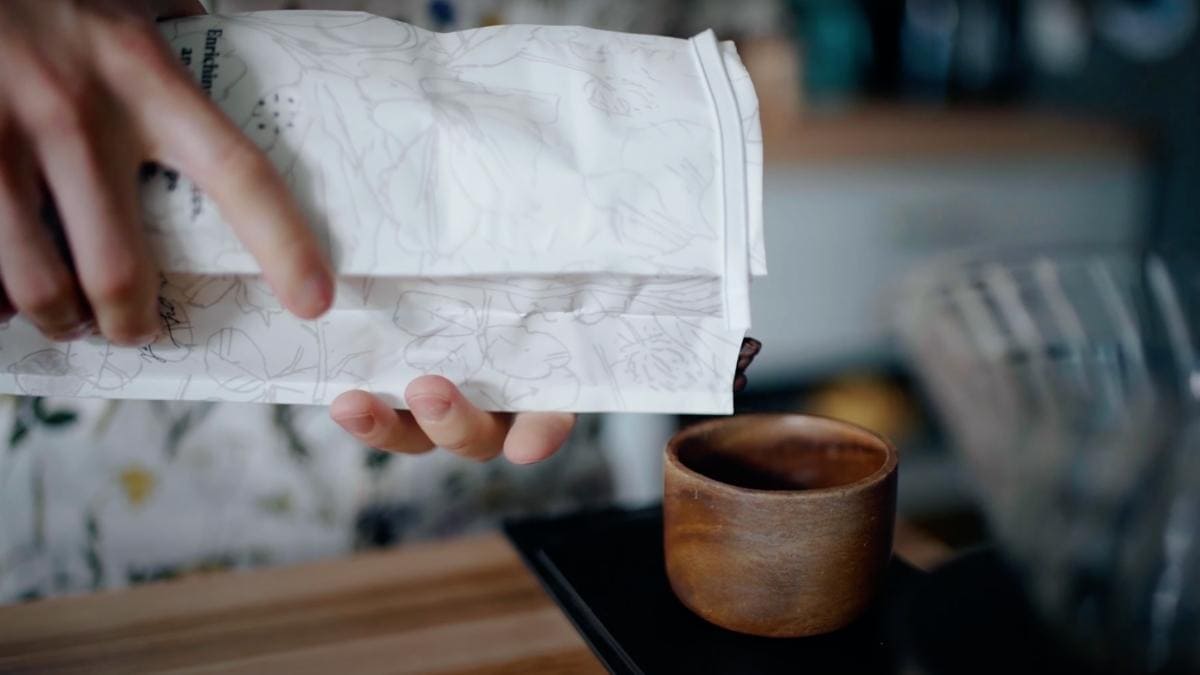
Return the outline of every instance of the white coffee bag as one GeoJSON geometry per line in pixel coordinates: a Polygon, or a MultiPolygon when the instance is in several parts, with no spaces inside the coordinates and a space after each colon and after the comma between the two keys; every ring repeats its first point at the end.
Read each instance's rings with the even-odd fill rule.
{"type": "Polygon", "coordinates": [[[162,24],[163,33],[204,90],[277,165],[327,247],[340,279],[335,307],[318,321],[301,321],[285,312],[259,278],[258,269],[209,199],[186,178],[164,168],[148,176],[142,192],[145,223],[164,276],[160,306],[166,329],[156,344],[140,349],[114,347],[101,340],[51,344],[20,317],[0,327],[0,392],[45,395],[325,403],[349,388],[368,388],[401,407],[404,386],[420,374],[439,373],[458,383],[471,400],[490,410],[729,412],[738,348],[749,324],[748,278],[765,272],[761,212],[761,140],[753,87],[732,45],[705,33],[689,40],[624,34],[573,27],[507,26],[441,34],[361,13],[289,11],[189,18],[162,24]]]}

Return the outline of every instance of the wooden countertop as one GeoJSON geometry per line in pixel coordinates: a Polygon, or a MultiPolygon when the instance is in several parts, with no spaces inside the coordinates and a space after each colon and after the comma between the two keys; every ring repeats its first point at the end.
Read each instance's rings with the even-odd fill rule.
{"type": "Polygon", "coordinates": [[[817,110],[805,105],[801,82],[803,78],[797,48],[791,40],[776,37],[751,40],[737,45],[752,80],[759,100],[766,164],[770,166],[822,166],[830,164],[927,161],[1067,158],[1076,159],[1116,158],[1122,160],[1144,160],[1153,139],[1112,119],[1100,119],[1016,106],[943,106],[861,101],[833,110],[817,110]]]}
{"type": "Polygon", "coordinates": [[[822,165],[834,163],[937,161],[960,159],[1052,158],[1141,160],[1147,152],[1147,140],[1140,134],[1109,121],[1074,117],[1042,111],[1002,109],[935,109],[912,106],[887,105],[859,107],[840,112],[802,114],[792,111],[762,110],[765,159],[769,166],[792,165],[822,165]]]}
{"type": "Polygon", "coordinates": [[[43,672],[332,673],[604,673],[604,669],[505,540],[496,535],[417,545],[335,561],[242,573],[221,573],[134,588],[130,590],[0,607],[0,672],[43,672]]]}
{"type": "MultiPolygon", "coordinates": [[[[445,674],[604,673],[603,667],[501,535],[491,535],[414,545],[327,562],[249,572],[220,573],[137,587],[121,591],[0,606],[0,672],[178,673],[441,673],[445,674]]],[[[896,554],[926,569],[948,556],[949,548],[901,521],[896,529],[896,554]]]]}

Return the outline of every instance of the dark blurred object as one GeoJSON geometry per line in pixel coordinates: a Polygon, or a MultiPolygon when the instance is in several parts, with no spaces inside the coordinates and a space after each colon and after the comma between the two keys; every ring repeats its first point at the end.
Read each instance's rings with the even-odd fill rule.
{"type": "Polygon", "coordinates": [[[1016,83],[1019,58],[1017,48],[1018,21],[1015,2],[990,0],[961,0],[959,4],[959,30],[954,52],[952,93],[955,97],[975,101],[1000,101],[1012,96],[1016,83]]]}
{"type": "Polygon", "coordinates": [[[1197,13],[1196,0],[1101,0],[1096,10],[1096,23],[1098,34],[1133,60],[1150,62],[1168,59],[1180,51],[1194,35],[1197,23],[1197,13]]]}
{"type": "Polygon", "coordinates": [[[754,338],[745,337],[740,348],[739,356],[736,366],[733,387],[734,392],[740,392],[744,390],[748,381],[746,375],[746,371],[760,351],[762,347],[762,343],[754,338]]]}
{"type": "Polygon", "coordinates": [[[704,621],[682,605],[671,590],[665,571],[662,511],[658,506],[631,511],[617,510],[509,522],[504,529],[524,559],[579,630],[611,673],[738,673],[897,673],[906,656],[909,599],[926,575],[900,560],[893,560],[885,586],[873,608],[852,625],[829,635],[795,639],[765,638],[731,632],[704,621]]]}
{"type": "Polygon", "coordinates": [[[807,104],[819,108],[834,107],[850,103],[861,94],[871,59],[871,31],[864,13],[857,3],[840,0],[792,0],[802,56],[804,91],[807,104]]]}
{"type": "Polygon", "coordinates": [[[932,101],[943,101],[949,97],[955,45],[959,31],[959,8],[956,0],[907,0],[900,30],[902,91],[909,96],[932,101]]]}
{"type": "Polygon", "coordinates": [[[900,2],[790,0],[803,59],[806,97],[817,108],[836,106],[863,98],[912,100],[935,103],[995,103],[1022,100],[1031,70],[1059,77],[1076,75],[1088,62],[1094,35],[1133,62],[1159,62],[1173,58],[1195,38],[1200,13],[1195,0],[956,0],[907,0],[900,2]]]}
{"type": "Polygon", "coordinates": [[[804,409],[805,413],[837,419],[861,426],[890,439],[896,439],[897,444],[911,440],[919,423],[920,411],[913,395],[901,382],[881,374],[863,372],[840,375],[823,384],[816,386],[808,396],[804,409]]]}
{"type": "Polygon", "coordinates": [[[1200,661],[1200,260],[1184,253],[1143,256],[1118,250],[980,256],[931,268],[912,285],[901,320],[902,330],[945,424],[970,462],[992,529],[1029,584],[1030,598],[1045,618],[1078,651],[1123,672],[1197,672],[1200,661]]]}
{"type": "Polygon", "coordinates": [[[932,426],[931,411],[925,407],[914,382],[903,371],[863,368],[847,370],[838,368],[826,373],[813,373],[802,383],[792,383],[784,390],[756,386],[738,398],[736,412],[740,414],[783,412],[798,412],[838,419],[870,429],[894,442],[902,455],[910,451],[925,452],[942,443],[939,430],[932,426]]]}
{"type": "Polygon", "coordinates": [[[455,29],[457,18],[457,13],[453,4],[447,0],[432,0],[429,2],[428,13],[436,31],[449,31],[455,29]]]}
{"type": "Polygon", "coordinates": [[[1039,0],[1026,5],[1023,14],[1024,40],[1029,59],[1039,71],[1058,76],[1069,76],[1077,74],[1085,65],[1090,52],[1091,27],[1087,11],[1081,0],[1039,0]]]}
{"type": "Polygon", "coordinates": [[[966,553],[936,569],[919,586],[912,599],[910,619],[913,652],[921,670],[931,675],[1050,673],[1061,675],[1080,675],[1096,673],[1073,658],[1051,639],[1024,595],[1020,577],[993,549],[981,548],[966,553]]]}
{"type": "Polygon", "coordinates": [[[909,0],[899,2],[792,0],[803,58],[806,97],[818,108],[866,97],[876,99],[903,99],[928,102],[993,102],[1011,99],[1019,84],[1018,7],[1015,0],[909,0]]]}
{"type": "Polygon", "coordinates": [[[869,66],[867,81],[867,92],[873,97],[883,99],[894,99],[900,94],[901,67],[900,58],[901,48],[899,28],[904,20],[905,2],[877,2],[870,0],[860,0],[859,4],[863,9],[870,27],[873,57],[869,66]]]}
{"type": "Polygon", "coordinates": [[[1017,6],[1012,0],[906,0],[898,29],[899,65],[899,91],[909,98],[933,102],[999,102],[1009,99],[1015,93],[1019,68],[1017,6]]]}

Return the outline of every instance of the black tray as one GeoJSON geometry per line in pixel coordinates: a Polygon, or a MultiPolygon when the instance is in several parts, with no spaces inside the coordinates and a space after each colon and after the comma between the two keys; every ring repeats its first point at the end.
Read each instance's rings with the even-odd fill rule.
{"type": "Polygon", "coordinates": [[[931,573],[924,573],[895,558],[876,603],[863,617],[843,630],[824,636],[793,639],[768,639],[738,634],[705,622],[681,604],[670,589],[664,570],[661,509],[655,507],[632,511],[612,510],[552,518],[526,519],[505,524],[505,531],[528,565],[609,670],[618,674],[822,673],[928,673],[932,675],[1039,673],[1071,674],[1092,672],[1061,650],[1039,623],[1024,597],[1019,578],[993,548],[969,550],[931,573]]]}
{"type": "Polygon", "coordinates": [[[761,638],[735,633],[706,622],[684,607],[670,590],[664,568],[661,509],[657,507],[633,511],[605,511],[559,518],[521,520],[506,524],[505,531],[532,570],[568,616],[610,672],[623,674],[692,673],[897,673],[905,659],[907,598],[925,574],[898,560],[894,561],[883,589],[873,608],[851,626],[829,635],[798,639],[761,638]]]}

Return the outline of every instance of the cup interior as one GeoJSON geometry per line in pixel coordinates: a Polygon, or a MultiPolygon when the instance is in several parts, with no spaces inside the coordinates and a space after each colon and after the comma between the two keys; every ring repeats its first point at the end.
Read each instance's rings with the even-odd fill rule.
{"type": "Polygon", "coordinates": [[[685,433],[678,437],[672,450],[679,463],[694,472],[711,480],[740,488],[767,491],[806,491],[847,486],[871,477],[888,463],[891,450],[883,440],[863,430],[831,420],[793,416],[746,416],[733,423],[705,425],[695,433],[685,433]]]}

